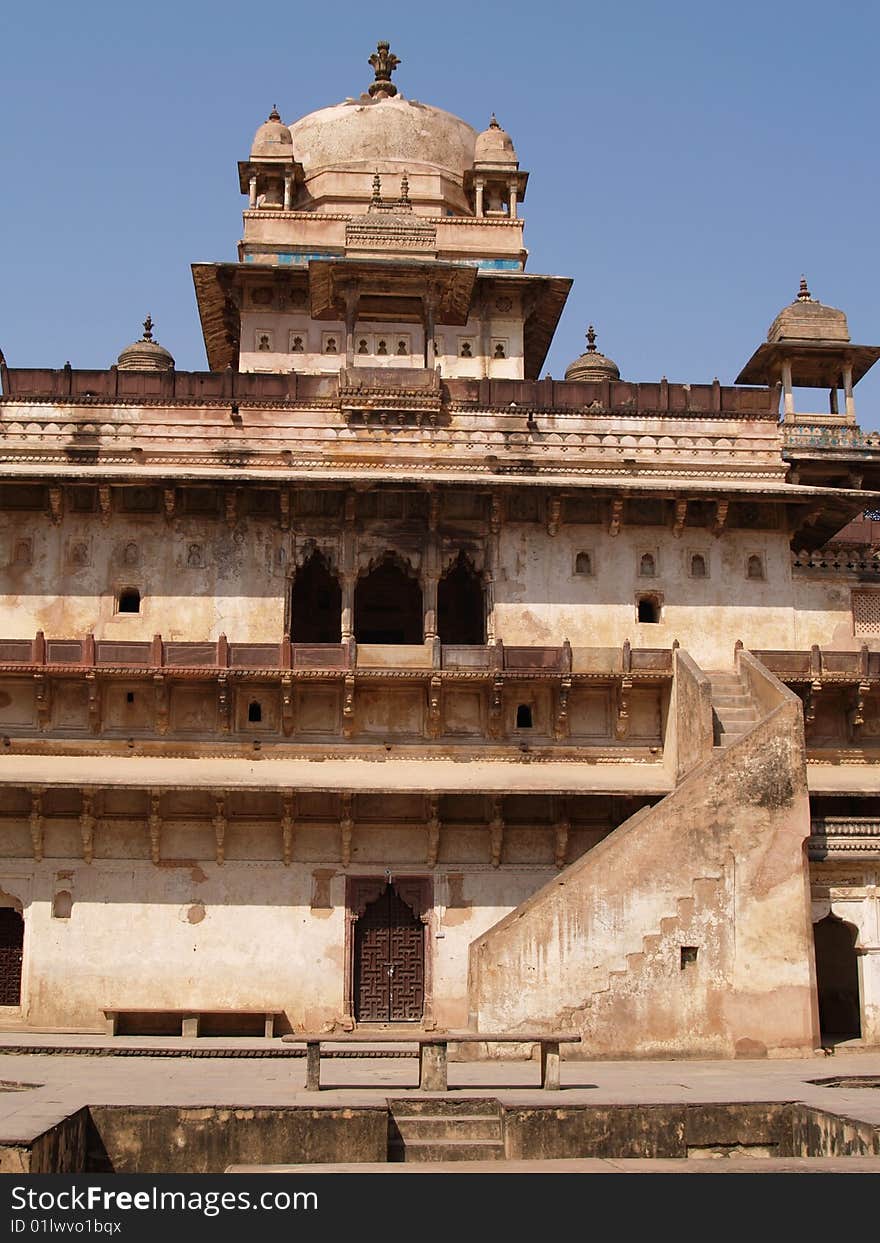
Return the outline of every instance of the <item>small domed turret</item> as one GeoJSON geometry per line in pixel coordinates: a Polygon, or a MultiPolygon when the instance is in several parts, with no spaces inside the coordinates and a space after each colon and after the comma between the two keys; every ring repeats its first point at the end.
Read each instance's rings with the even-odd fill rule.
{"type": "Polygon", "coordinates": [[[175,368],[175,362],[169,351],[153,340],[152,333],[153,323],[149,313],[143,324],[144,330],[142,338],[128,346],[118,355],[117,368],[123,371],[169,371],[175,368]]]}
{"type": "Polygon", "coordinates": [[[806,279],[802,275],[799,291],[795,300],[781,310],[774,320],[769,330],[767,340],[773,342],[789,339],[814,340],[849,342],[850,338],[846,314],[841,310],[826,305],[812,298],[806,279]]]}
{"type": "Polygon", "coordinates": [[[506,165],[518,169],[518,158],[510,135],[501,127],[493,112],[488,128],[480,133],[476,138],[474,160],[475,165],[506,165]]]}
{"type": "Polygon", "coordinates": [[[283,124],[277,108],[273,106],[268,118],[256,131],[250,154],[251,160],[262,160],[276,158],[289,161],[293,158],[292,147],[292,138],[289,128],[283,124]]]}
{"type": "Polygon", "coordinates": [[[618,367],[613,361],[598,351],[595,344],[596,334],[592,324],[586,333],[587,347],[585,352],[569,365],[565,373],[565,380],[592,381],[620,380],[620,373],[618,367]]]}

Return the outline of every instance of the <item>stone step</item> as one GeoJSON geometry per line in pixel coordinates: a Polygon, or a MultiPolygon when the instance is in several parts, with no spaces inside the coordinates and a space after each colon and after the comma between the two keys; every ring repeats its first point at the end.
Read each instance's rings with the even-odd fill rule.
{"type": "Polygon", "coordinates": [[[716,707],[716,714],[725,725],[728,721],[740,721],[757,722],[758,716],[754,706],[750,704],[742,704],[744,705],[725,707],[719,711],[716,707]]]}
{"type": "Polygon", "coordinates": [[[743,694],[723,694],[719,693],[712,696],[712,704],[716,711],[719,707],[749,705],[753,702],[750,696],[743,694]]]}
{"type": "Polygon", "coordinates": [[[420,1140],[416,1139],[398,1143],[390,1143],[388,1150],[389,1161],[411,1162],[450,1161],[503,1160],[505,1155],[503,1142],[495,1140],[420,1140]]]}
{"type": "Polygon", "coordinates": [[[476,1115],[500,1117],[500,1103],[496,1097],[479,1097],[475,1098],[421,1095],[417,1098],[393,1098],[388,1101],[389,1110],[395,1118],[416,1115],[440,1116],[461,1115],[472,1116],[476,1115]]]}
{"type": "Polygon", "coordinates": [[[448,1115],[420,1115],[396,1116],[391,1124],[400,1134],[390,1136],[390,1143],[401,1139],[407,1144],[416,1139],[440,1141],[453,1140],[503,1140],[501,1119],[487,1114],[466,1115],[462,1114],[448,1115]]]}

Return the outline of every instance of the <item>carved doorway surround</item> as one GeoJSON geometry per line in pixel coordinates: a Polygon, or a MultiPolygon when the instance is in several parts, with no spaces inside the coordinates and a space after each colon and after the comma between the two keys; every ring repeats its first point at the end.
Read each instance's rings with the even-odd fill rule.
{"type": "Polygon", "coordinates": [[[417,1023],[433,1029],[431,939],[431,918],[433,906],[433,884],[428,877],[394,877],[386,875],[349,878],[347,882],[345,966],[345,1014],[353,1023],[417,1023]]]}

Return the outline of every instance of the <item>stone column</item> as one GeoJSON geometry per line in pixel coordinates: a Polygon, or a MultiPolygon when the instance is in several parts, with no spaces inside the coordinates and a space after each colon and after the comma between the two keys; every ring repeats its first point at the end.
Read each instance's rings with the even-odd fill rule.
{"type": "Polygon", "coordinates": [[[423,319],[425,336],[424,359],[424,364],[427,369],[433,370],[436,361],[435,356],[434,341],[436,308],[435,295],[430,289],[424,296],[423,305],[423,319]]]}
{"type": "Polygon", "coordinates": [[[255,174],[252,174],[249,179],[249,209],[254,210],[257,205],[257,178],[255,174]]]}
{"type": "Polygon", "coordinates": [[[354,597],[357,578],[356,569],[356,545],[357,541],[355,525],[356,500],[354,492],[348,492],[345,499],[344,514],[340,555],[341,619],[341,641],[345,644],[351,643],[354,639],[353,615],[354,597]]]}
{"type": "Polygon", "coordinates": [[[480,178],[475,181],[475,213],[477,217],[483,217],[484,213],[484,180],[480,178]]]}
{"type": "Polygon", "coordinates": [[[856,420],[852,375],[852,365],[843,368],[843,384],[845,399],[845,408],[846,422],[855,424],[856,420]]]}
{"type": "Polygon", "coordinates": [[[782,377],[784,400],[784,418],[786,422],[792,421],[795,414],[794,399],[792,385],[792,375],[791,364],[789,360],[782,361],[782,377]]]}
{"type": "Polygon", "coordinates": [[[355,328],[358,311],[359,296],[356,289],[350,287],[345,290],[344,296],[345,302],[345,367],[350,370],[354,365],[354,342],[355,328]]]}
{"type": "Polygon", "coordinates": [[[509,215],[510,219],[517,219],[517,184],[516,180],[511,180],[509,187],[509,215]]]}
{"type": "Polygon", "coordinates": [[[293,179],[291,173],[286,173],[284,179],[283,208],[286,211],[291,210],[292,196],[292,183],[293,179]]]}

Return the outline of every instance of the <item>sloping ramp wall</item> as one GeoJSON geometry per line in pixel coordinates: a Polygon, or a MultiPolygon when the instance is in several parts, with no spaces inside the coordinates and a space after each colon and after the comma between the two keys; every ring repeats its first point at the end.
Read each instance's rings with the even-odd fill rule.
{"type": "MultiPolygon", "coordinates": [[[[810,1052],[818,1042],[805,840],[810,828],[801,702],[745,651],[736,657],[761,714],[757,725],[731,747],[713,749],[693,768],[693,754],[678,769],[690,769],[675,790],[652,808],[642,810],[470,945],[469,967],[470,1024],[476,1029],[567,1028],[582,1032],[581,1056],[783,1056],[810,1052]]],[[[702,674],[688,657],[676,661],[677,702],[684,706],[705,699],[702,674]]]]}

